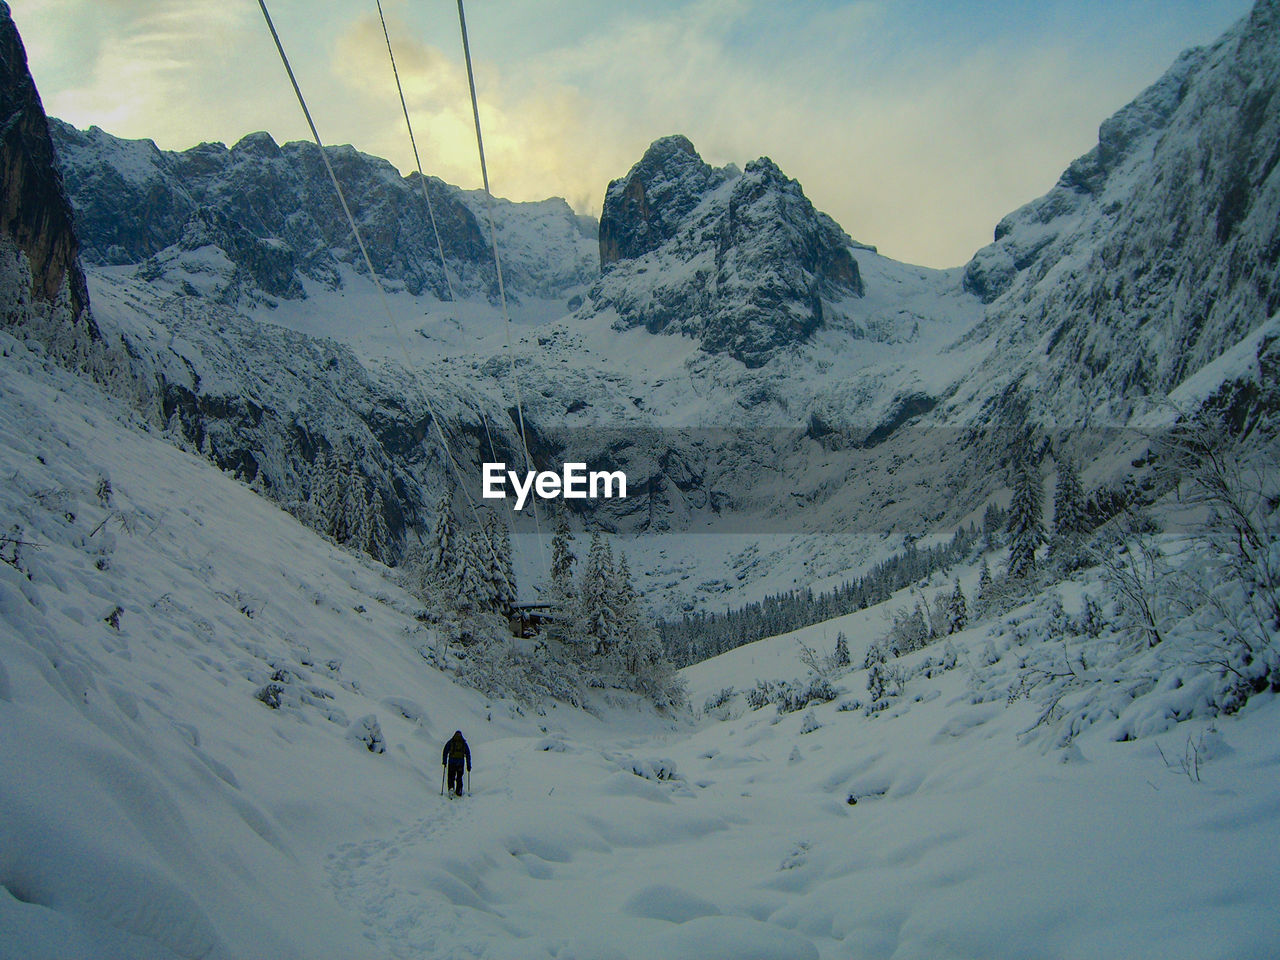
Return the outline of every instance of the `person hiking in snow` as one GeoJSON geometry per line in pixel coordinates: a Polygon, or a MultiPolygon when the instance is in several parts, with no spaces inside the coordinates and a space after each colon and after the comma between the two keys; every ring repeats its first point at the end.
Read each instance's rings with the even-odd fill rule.
{"type": "Polygon", "coordinates": [[[464,761],[466,771],[471,771],[471,756],[468,744],[459,729],[444,746],[442,754],[442,766],[447,766],[448,789],[459,796],[463,796],[463,775],[464,761]]]}

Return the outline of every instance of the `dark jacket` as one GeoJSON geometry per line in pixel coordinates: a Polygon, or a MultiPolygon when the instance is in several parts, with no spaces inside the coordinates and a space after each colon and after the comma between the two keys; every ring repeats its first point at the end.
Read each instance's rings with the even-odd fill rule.
{"type": "Polygon", "coordinates": [[[465,763],[467,771],[471,769],[471,756],[468,744],[459,730],[445,745],[442,754],[442,765],[448,764],[459,765],[465,763]]]}

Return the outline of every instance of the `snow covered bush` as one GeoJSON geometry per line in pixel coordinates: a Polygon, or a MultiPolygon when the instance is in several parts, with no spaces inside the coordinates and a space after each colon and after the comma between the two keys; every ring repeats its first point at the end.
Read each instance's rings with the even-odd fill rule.
{"type": "Polygon", "coordinates": [[[803,709],[812,703],[833,701],[840,696],[841,691],[835,687],[825,677],[812,677],[807,682],[793,681],[758,681],[753,689],[747,692],[747,702],[750,709],[755,710],[772,704],[777,706],[779,713],[789,713],[803,709]]]}
{"type": "Polygon", "coordinates": [[[823,726],[817,719],[812,709],[808,709],[802,718],[800,733],[802,735],[810,733],[819,729],[823,726]]]}
{"type": "Polygon", "coordinates": [[[773,702],[773,684],[758,680],[755,686],[747,692],[746,696],[748,707],[752,710],[758,710],[773,702]]]}
{"type": "Polygon", "coordinates": [[[531,651],[520,650],[508,640],[489,640],[463,648],[451,650],[444,660],[447,668],[456,675],[459,682],[494,698],[509,699],[541,710],[547,700],[556,700],[575,706],[582,706],[582,690],[587,685],[577,665],[570,659],[556,656],[547,644],[538,645],[531,651]]]}
{"type": "Polygon", "coordinates": [[[658,781],[672,781],[685,779],[677,771],[676,764],[668,758],[640,758],[625,754],[607,754],[605,758],[617,764],[618,768],[644,779],[658,781]]]}
{"type": "Polygon", "coordinates": [[[1166,628],[1171,570],[1158,541],[1144,530],[1131,515],[1124,513],[1114,519],[1103,532],[1092,552],[1093,557],[1104,573],[1104,579],[1110,594],[1121,614],[1123,628],[1134,641],[1153,646],[1163,641],[1162,631],[1166,628]]]}
{"type": "Polygon", "coordinates": [[[285,688],[277,682],[271,682],[259,688],[255,693],[255,698],[259,700],[271,709],[279,709],[281,704],[281,698],[285,688]]]}
{"type": "Polygon", "coordinates": [[[718,693],[708,697],[704,703],[702,710],[704,715],[709,715],[716,711],[726,707],[731,701],[735,693],[734,688],[730,686],[721,689],[718,693]]]}
{"type": "Polygon", "coordinates": [[[386,753],[386,745],[380,725],[375,715],[369,714],[354,721],[349,725],[346,736],[349,741],[363,745],[370,752],[376,754],[386,753]]]}
{"type": "Polygon", "coordinates": [[[1189,421],[1163,439],[1163,449],[1172,470],[1187,482],[1181,487],[1183,503],[1199,510],[1204,518],[1196,532],[1192,550],[1173,577],[1176,609],[1195,625],[1197,661],[1213,669],[1223,682],[1222,706],[1229,713],[1251,696],[1267,688],[1280,691],[1280,466],[1280,443],[1273,439],[1264,444],[1247,445],[1240,439],[1231,437],[1223,424],[1201,417],[1189,421]]]}
{"type": "Polygon", "coordinates": [[[892,697],[899,696],[904,690],[907,679],[906,674],[899,665],[877,662],[868,669],[867,678],[867,687],[871,702],[869,709],[874,707],[877,702],[882,702],[892,697]]]}

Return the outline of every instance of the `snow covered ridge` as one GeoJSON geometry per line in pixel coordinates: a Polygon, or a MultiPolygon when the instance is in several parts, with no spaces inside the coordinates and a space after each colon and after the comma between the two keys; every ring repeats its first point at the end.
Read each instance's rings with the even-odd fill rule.
{"type": "MultiPolygon", "coordinates": [[[[181,152],[161,151],[150,141],[123,141],[95,127],[85,132],[53,119],[50,124],[87,263],[110,265],[137,264],[148,279],[181,274],[185,263],[212,249],[226,259],[216,284],[201,292],[233,305],[306,298],[306,279],[334,288],[344,283],[340,264],[365,269],[314,145],[303,141],[278,146],[266,133],[250,134],[231,147],[209,143],[181,152]]],[[[426,180],[450,278],[446,279],[417,174],[403,179],[388,162],[343,146],[326,148],[359,223],[378,276],[414,295],[429,293],[445,301],[451,281],[457,295],[488,295],[496,285],[481,199],[432,177],[426,180]]],[[[503,249],[504,278],[513,296],[562,297],[596,273],[594,223],[576,216],[562,199],[525,204],[497,202],[494,215],[503,249]]]]}
{"type": "Polygon", "coordinates": [[[996,228],[995,242],[977,253],[965,270],[965,286],[991,301],[985,323],[972,335],[993,345],[989,360],[972,372],[958,392],[965,402],[993,395],[1010,383],[1022,383],[1037,414],[1090,422],[1124,420],[1133,413],[1137,397],[1165,394],[1247,338],[1280,311],[1280,169],[1275,144],[1280,141],[1280,3],[1258,0],[1249,15],[1211,46],[1186,52],[1162,78],[1100,127],[1098,146],[1070,166],[1050,193],[1007,216],[996,228]]]}

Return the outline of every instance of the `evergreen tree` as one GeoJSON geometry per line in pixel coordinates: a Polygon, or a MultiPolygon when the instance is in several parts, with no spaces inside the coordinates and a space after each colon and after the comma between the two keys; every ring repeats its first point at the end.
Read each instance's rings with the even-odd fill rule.
{"type": "Polygon", "coordinates": [[[1088,523],[1085,508],[1085,496],[1076,466],[1072,458],[1061,453],[1057,458],[1057,482],[1055,490],[1054,505],[1053,531],[1056,536],[1071,537],[1079,536],[1088,532],[1088,523]]]}
{"type": "Polygon", "coordinates": [[[997,549],[1001,544],[1001,533],[1006,523],[1006,512],[996,504],[987,504],[983,518],[983,550],[988,552],[997,549]]]}
{"type": "Polygon", "coordinates": [[[615,577],[610,546],[599,533],[595,533],[592,537],[579,591],[580,627],[589,654],[606,653],[613,639],[616,617],[614,602],[615,577]]]}
{"type": "Polygon", "coordinates": [[[1015,468],[1012,496],[1008,516],[1009,553],[1006,571],[1008,578],[1016,581],[1027,580],[1034,575],[1036,567],[1036,550],[1045,540],[1042,524],[1042,499],[1041,478],[1038,459],[1032,452],[1032,444],[1027,441],[1015,468]]]}
{"type": "Polygon", "coordinates": [[[965,629],[968,623],[968,606],[957,576],[954,582],[950,600],[949,615],[949,632],[954,633],[965,629]]]}
{"type": "Polygon", "coordinates": [[[992,589],[993,585],[991,572],[987,559],[983,557],[980,567],[978,585],[978,590],[975,600],[974,609],[977,616],[984,615],[992,599],[992,589]]]}
{"type": "Polygon", "coordinates": [[[391,561],[395,553],[385,518],[386,510],[385,503],[380,490],[374,488],[370,497],[366,500],[365,541],[361,546],[364,551],[376,560],[386,563],[391,561]]]}
{"type": "Polygon", "coordinates": [[[624,554],[620,558],[614,573],[614,594],[617,611],[618,658],[625,673],[626,686],[631,690],[647,695],[658,707],[677,706],[684,698],[683,682],[677,677],[653,623],[643,610],[624,554]]]}
{"type": "Polygon", "coordinates": [[[552,553],[550,574],[553,593],[561,603],[570,599],[574,593],[573,582],[573,569],[576,559],[572,551],[572,538],[569,526],[562,514],[557,521],[552,542],[552,553]]]}
{"type": "Polygon", "coordinates": [[[497,595],[491,574],[491,562],[487,559],[489,551],[481,530],[467,530],[457,538],[455,584],[458,603],[462,609],[484,612],[495,610],[497,604],[497,595]]]}
{"type": "Polygon", "coordinates": [[[851,663],[851,659],[848,646],[847,638],[843,631],[837,633],[833,658],[834,665],[838,668],[848,667],[851,663]]]}
{"type": "Polygon", "coordinates": [[[621,667],[630,678],[639,675],[643,670],[649,653],[645,648],[645,634],[642,614],[626,556],[622,554],[613,571],[611,590],[611,599],[616,618],[614,629],[615,645],[621,667]]]}
{"type": "Polygon", "coordinates": [[[1089,526],[1084,493],[1074,461],[1068,455],[1060,454],[1057,458],[1057,478],[1054,500],[1053,535],[1050,544],[1050,554],[1066,571],[1084,565],[1083,541],[1089,530],[1089,526]]]}
{"type": "Polygon", "coordinates": [[[316,515],[320,531],[338,543],[346,542],[348,535],[345,512],[346,488],[346,468],[341,460],[327,456],[322,452],[317,461],[318,478],[313,490],[316,515]]]}
{"type": "Polygon", "coordinates": [[[450,496],[446,493],[437,501],[436,516],[428,549],[428,568],[443,581],[450,581],[456,568],[459,537],[456,520],[452,513],[450,496]]]}
{"type": "Polygon", "coordinates": [[[328,458],[324,450],[320,450],[317,454],[312,464],[310,479],[310,488],[307,500],[307,510],[312,526],[323,533],[325,524],[322,507],[328,475],[328,458]]]}
{"type": "Polygon", "coordinates": [[[500,520],[494,511],[488,509],[483,516],[484,536],[480,545],[484,552],[484,559],[492,586],[495,611],[509,617],[516,600],[516,586],[512,560],[510,532],[506,524],[500,520]]]}
{"type": "Polygon", "coordinates": [[[362,549],[367,542],[367,526],[370,496],[368,480],[356,467],[354,463],[347,463],[345,473],[340,510],[342,517],[343,535],[335,538],[341,543],[350,543],[362,549]]]}

